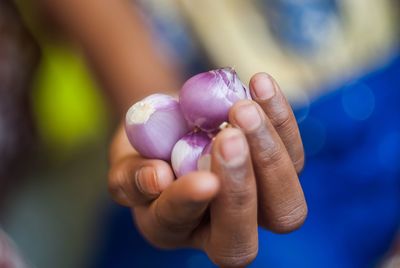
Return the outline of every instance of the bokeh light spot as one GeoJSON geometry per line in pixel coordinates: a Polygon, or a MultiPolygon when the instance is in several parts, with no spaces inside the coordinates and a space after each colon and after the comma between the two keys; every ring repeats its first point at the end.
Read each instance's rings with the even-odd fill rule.
{"type": "Polygon", "coordinates": [[[364,84],[360,83],[350,85],[344,89],[342,96],[342,105],[347,115],[351,118],[355,120],[364,120],[368,119],[371,115],[375,107],[375,98],[373,93],[369,87],[364,84]]]}

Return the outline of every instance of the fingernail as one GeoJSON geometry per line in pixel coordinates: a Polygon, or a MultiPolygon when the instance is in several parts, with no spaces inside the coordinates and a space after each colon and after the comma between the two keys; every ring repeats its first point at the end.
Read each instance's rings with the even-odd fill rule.
{"type": "Polygon", "coordinates": [[[155,169],[152,167],[143,167],[137,172],[136,177],[136,183],[138,188],[142,193],[147,194],[155,195],[160,193],[155,169]]]}
{"type": "Polygon", "coordinates": [[[247,105],[240,106],[236,112],[235,115],[235,120],[239,127],[247,131],[251,131],[257,129],[261,124],[262,120],[260,115],[256,107],[252,104],[245,104],[247,105]]]}
{"type": "Polygon", "coordinates": [[[258,75],[257,79],[255,79],[251,88],[251,89],[253,93],[256,97],[257,98],[261,100],[267,100],[271,98],[275,95],[275,89],[274,84],[271,78],[266,74],[263,73],[258,75]]]}
{"type": "Polygon", "coordinates": [[[221,142],[219,150],[221,155],[226,162],[232,164],[243,161],[246,149],[245,141],[243,135],[240,133],[235,131],[232,135],[225,137],[221,142]]]}

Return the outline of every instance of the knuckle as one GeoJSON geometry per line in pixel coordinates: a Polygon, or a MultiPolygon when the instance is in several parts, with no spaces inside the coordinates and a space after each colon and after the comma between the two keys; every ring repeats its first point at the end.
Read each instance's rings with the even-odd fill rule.
{"type": "Polygon", "coordinates": [[[253,203],[254,195],[250,194],[252,193],[251,189],[248,188],[250,187],[244,187],[241,189],[237,189],[233,190],[233,189],[228,192],[228,197],[229,203],[235,207],[243,207],[247,205],[247,204],[251,204],[253,203]]]}
{"type": "Polygon", "coordinates": [[[279,163],[282,159],[284,155],[283,146],[277,141],[272,141],[267,144],[261,147],[261,149],[259,153],[259,157],[263,162],[263,164],[270,164],[279,163]]]}
{"type": "Polygon", "coordinates": [[[308,211],[306,203],[302,203],[289,210],[289,212],[284,215],[280,216],[279,216],[274,220],[271,223],[269,227],[270,230],[276,233],[288,233],[293,231],[301,227],[303,224],[307,216],[308,211]]]}
{"type": "Polygon", "coordinates": [[[256,257],[258,253],[258,245],[253,246],[253,245],[246,248],[242,248],[238,249],[230,250],[227,252],[217,252],[217,253],[210,256],[210,258],[217,266],[222,267],[245,267],[251,263],[256,257]]]}
{"type": "Polygon", "coordinates": [[[284,129],[288,129],[293,128],[293,124],[291,114],[288,110],[284,109],[281,109],[281,110],[275,113],[271,116],[271,121],[274,127],[278,130],[284,129]]]}
{"type": "Polygon", "coordinates": [[[225,169],[223,179],[224,183],[224,189],[222,193],[231,207],[235,208],[240,207],[242,208],[254,203],[254,199],[256,198],[254,194],[254,189],[255,185],[252,183],[248,183],[250,177],[254,176],[251,169],[244,165],[237,168],[231,169],[225,169]]]}

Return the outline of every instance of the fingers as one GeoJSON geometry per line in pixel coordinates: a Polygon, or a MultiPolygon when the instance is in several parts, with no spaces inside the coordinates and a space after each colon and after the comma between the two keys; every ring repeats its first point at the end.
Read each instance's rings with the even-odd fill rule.
{"type": "Polygon", "coordinates": [[[122,205],[134,207],[133,206],[145,205],[159,196],[161,192],[167,188],[174,181],[174,175],[168,163],[160,160],[150,160],[144,159],[137,155],[131,155],[124,158],[117,162],[114,162],[109,173],[109,191],[116,202],[122,205]]]}
{"type": "Polygon", "coordinates": [[[209,172],[194,172],[181,177],[173,183],[152,203],[150,207],[135,207],[136,221],[139,228],[147,239],[153,244],[159,247],[166,248],[184,246],[200,246],[198,245],[193,245],[192,235],[194,230],[202,220],[206,210],[210,202],[218,193],[220,186],[218,178],[213,174],[209,172]]]}
{"type": "Polygon", "coordinates": [[[259,105],[252,101],[247,100],[238,102],[230,111],[230,122],[242,129],[246,135],[249,144],[255,172],[257,179],[257,186],[259,203],[259,216],[260,224],[273,231],[281,233],[291,231],[302,225],[307,213],[307,208],[302,190],[294,167],[291,159],[283,143],[271,122],[265,115],[259,105]]]}
{"type": "Polygon", "coordinates": [[[212,157],[212,171],[221,179],[221,189],[218,195],[211,205],[210,210],[210,235],[208,241],[205,246],[205,249],[211,259],[220,266],[231,267],[243,266],[251,262],[257,254],[258,248],[257,217],[257,195],[256,184],[250,157],[249,149],[244,135],[237,129],[230,128],[221,131],[217,136],[214,142],[212,157]]]}
{"type": "Polygon", "coordinates": [[[291,158],[297,172],[298,174],[304,166],[304,152],[302,143],[295,117],[289,104],[274,79],[265,73],[258,73],[251,78],[250,85],[250,89],[253,99],[259,104],[270,120],[275,129],[282,140],[291,158]]]}

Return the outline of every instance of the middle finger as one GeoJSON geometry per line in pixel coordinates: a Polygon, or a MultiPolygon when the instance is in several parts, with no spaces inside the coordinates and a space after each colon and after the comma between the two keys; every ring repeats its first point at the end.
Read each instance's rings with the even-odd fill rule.
{"type": "Polygon", "coordinates": [[[275,232],[282,233],[289,232],[299,227],[304,222],[307,212],[307,207],[301,186],[294,166],[285,146],[268,118],[257,104],[252,101],[247,100],[236,103],[230,112],[230,122],[239,127],[245,132],[250,148],[254,167],[257,178],[257,186],[259,202],[259,216],[260,224],[275,232]]]}

